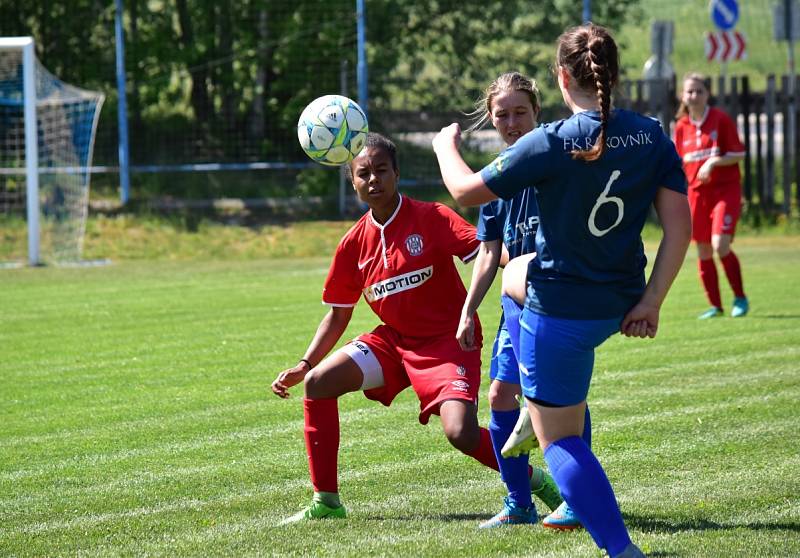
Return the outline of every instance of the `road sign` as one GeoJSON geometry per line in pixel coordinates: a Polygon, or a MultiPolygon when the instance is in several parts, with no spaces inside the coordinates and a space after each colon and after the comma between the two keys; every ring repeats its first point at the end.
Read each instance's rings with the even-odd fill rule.
{"type": "Polygon", "coordinates": [[[705,57],[709,61],[727,62],[733,60],[740,60],[746,58],[746,40],[744,35],[737,31],[720,31],[716,32],[707,32],[705,38],[705,57]]]}
{"type": "Polygon", "coordinates": [[[710,0],[709,5],[712,23],[718,28],[723,31],[728,31],[733,29],[738,21],[739,15],[739,9],[737,0],[710,0]]]}

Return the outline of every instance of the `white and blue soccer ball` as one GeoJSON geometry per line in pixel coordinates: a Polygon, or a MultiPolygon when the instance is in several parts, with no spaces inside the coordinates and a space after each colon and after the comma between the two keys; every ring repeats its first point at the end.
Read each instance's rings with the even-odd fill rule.
{"type": "Polygon", "coordinates": [[[368,130],[368,123],[365,113],[357,103],[347,97],[339,95],[325,95],[310,102],[300,115],[297,128],[298,139],[302,148],[311,159],[324,165],[339,166],[350,162],[362,149],[366,141],[368,130]]]}

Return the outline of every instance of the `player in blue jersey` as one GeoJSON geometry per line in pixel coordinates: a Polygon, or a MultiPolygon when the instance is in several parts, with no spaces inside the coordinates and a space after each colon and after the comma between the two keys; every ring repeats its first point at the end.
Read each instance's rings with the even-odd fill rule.
{"type": "MultiPolygon", "coordinates": [[[[481,525],[481,529],[509,524],[535,524],[538,520],[538,514],[531,497],[531,486],[535,486],[533,491],[553,512],[564,503],[552,479],[537,468],[532,468],[530,478],[527,454],[504,459],[501,450],[509,438],[520,415],[518,398],[521,394],[518,359],[515,353],[518,337],[512,342],[502,316],[493,347],[490,374],[491,382],[489,390],[490,417],[489,430],[502,477],[508,489],[503,510],[481,525]]],[[[471,284],[462,312],[456,337],[464,350],[480,349],[475,343],[476,312],[492,283],[498,268],[509,260],[534,251],[534,240],[538,223],[538,214],[532,192],[527,189],[518,192],[510,201],[494,200],[481,206],[477,234],[481,244],[474,264],[471,284]]],[[[507,146],[535,128],[540,108],[536,83],[516,71],[501,75],[490,84],[475,111],[476,122],[470,129],[479,129],[486,121],[490,121],[507,146]]],[[[571,523],[562,522],[567,528],[580,526],[573,515],[571,523]]]]}
{"type": "Polygon", "coordinates": [[[521,317],[520,352],[523,392],[544,457],[564,497],[599,547],[615,558],[644,556],[630,539],[608,478],[588,445],[581,439],[586,401],[593,368],[595,348],[617,331],[629,337],[655,337],[658,327],[660,308],[684,259],[691,235],[691,221],[686,194],[686,180],[675,147],[655,120],[611,106],[611,92],[619,77],[618,47],[606,29],[592,23],[566,30],[557,43],[556,72],[564,101],[573,113],[568,119],[544,125],[523,137],[478,173],[473,173],[458,153],[460,133],[457,123],[443,129],[433,141],[443,179],[452,196],[462,205],[477,205],[499,197],[509,199],[522,189],[532,185],[540,216],[535,245],[537,253],[527,267],[527,295],[521,317]],[[645,281],[646,260],[640,234],[653,203],[664,231],[649,280],[645,281]]]}

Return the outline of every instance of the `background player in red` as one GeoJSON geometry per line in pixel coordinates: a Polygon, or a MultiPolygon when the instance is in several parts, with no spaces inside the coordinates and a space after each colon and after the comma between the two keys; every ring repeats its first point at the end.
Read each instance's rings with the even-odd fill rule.
{"type": "Polygon", "coordinates": [[[709,106],[710,78],[698,73],[689,73],[684,77],[682,94],[675,130],[675,146],[682,160],[689,187],[688,194],[692,217],[693,239],[697,243],[700,277],[711,307],[699,316],[700,320],[721,316],[723,312],[717,269],[712,256],[716,251],[735,296],[731,316],[736,317],[744,316],[749,311],[749,303],[744,291],[740,262],[730,247],[741,212],[741,178],[738,164],[744,157],[745,152],[733,120],[720,109],[709,106]]]}
{"type": "MultiPolygon", "coordinates": [[[[298,365],[280,373],[271,386],[276,395],[286,398],[290,387],[304,381],[304,432],[314,493],[312,504],[285,522],[329,517],[338,518],[347,516],[338,494],[337,463],[339,441],[338,396],[361,389],[369,398],[387,405],[410,384],[420,399],[420,422],[426,425],[431,414],[439,414],[446,437],[453,446],[487,466],[499,470],[488,431],[477,425],[477,402],[480,379],[480,350],[462,351],[455,336],[466,291],[453,262],[454,255],[467,262],[478,252],[475,228],[443,204],[416,201],[401,195],[397,189],[399,174],[395,145],[383,136],[371,132],[362,151],[349,166],[357,196],[371,208],[344,236],[337,247],[323,290],[323,302],[331,306],[298,365]],[[342,336],[362,295],[384,323],[324,358],[342,336]]],[[[481,346],[480,323],[475,324],[475,345],[481,346]]]]}

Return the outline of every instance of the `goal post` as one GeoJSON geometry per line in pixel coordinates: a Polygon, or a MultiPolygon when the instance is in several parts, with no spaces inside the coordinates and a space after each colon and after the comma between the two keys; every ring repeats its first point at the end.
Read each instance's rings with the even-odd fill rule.
{"type": "Polygon", "coordinates": [[[95,133],[104,97],[102,93],[82,89],[63,82],[53,75],[36,59],[33,37],[0,37],[0,214],[25,216],[27,233],[27,263],[33,265],[81,261],[88,205],[88,198],[95,133]]]}
{"type": "Polygon", "coordinates": [[[37,118],[36,109],[35,60],[34,43],[32,37],[0,37],[0,51],[16,50],[22,52],[22,95],[24,126],[26,202],[26,209],[28,240],[28,262],[31,266],[40,264],[39,209],[38,158],[37,118]]]}

